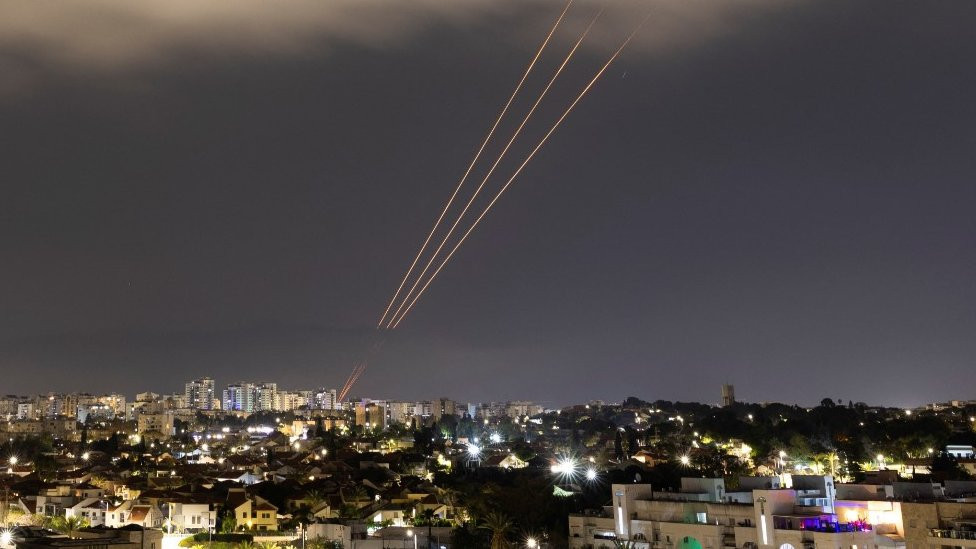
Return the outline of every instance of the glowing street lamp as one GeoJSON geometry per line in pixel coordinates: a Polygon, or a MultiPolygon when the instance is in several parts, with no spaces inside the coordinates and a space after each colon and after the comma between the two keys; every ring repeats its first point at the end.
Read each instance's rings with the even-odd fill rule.
{"type": "Polygon", "coordinates": [[[529,537],[526,541],[526,547],[532,549],[534,549],[538,547],[538,543],[536,539],[532,537],[529,537]]]}
{"type": "Polygon", "coordinates": [[[690,464],[690,457],[687,455],[684,455],[680,456],[679,460],[682,465],[687,466],[690,464]]]}
{"type": "Polygon", "coordinates": [[[571,477],[575,474],[577,465],[573,459],[565,458],[561,459],[550,467],[551,473],[566,477],[571,477]]]}
{"type": "Polygon", "coordinates": [[[585,474],[585,478],[589,481],[595,481],[598,475],[596,470],[592,468],[588,468],[585,474]]]}

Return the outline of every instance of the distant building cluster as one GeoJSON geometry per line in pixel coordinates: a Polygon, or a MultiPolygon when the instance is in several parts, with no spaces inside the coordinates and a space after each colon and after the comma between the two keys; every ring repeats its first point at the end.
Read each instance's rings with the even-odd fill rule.
{"type": "Polygon", "coordinates": [[[0,395],[0,432],[16,435],[25,435],[46,433],[69,439],[80,436],[79,425],[92,424],[94,429],[112,429],[112,422],[135,421],[139,434],[165,439],[176,434],[177,421],[192,422],[198,413],[218,417],[229,414],[244,417],[257,413],[293,413],[306,416],[330,419],[330,414],[342,415],[348,413],[357,425],[380,429],[395,425],[408,425],[431,420],[438,421],[444,416],[468,417],[481,419],[529,417],[543,412],[543,406],[527,401],[492,402],[473,404],[464,404],[447,398],[413,401],[362,398],[339,403],[337,389],[291,390],[280,389],[276,382],[233,382],[219,390],[213,378],[203,377],[185,382],[183,393],[164,394],[153,392],[138,393],[133,400],[116,393],[100,395],[81,393],[50,393],[33,396],[0,395]]]}

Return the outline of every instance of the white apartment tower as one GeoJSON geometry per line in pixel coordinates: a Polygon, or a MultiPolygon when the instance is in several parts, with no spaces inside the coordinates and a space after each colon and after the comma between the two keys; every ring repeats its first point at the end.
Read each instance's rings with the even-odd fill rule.
{"type": "Polygon", "coordinates": [[[215,393],[215,383],[213,379],[208,377],[203,377],[186,383],[184,395],[185,403],[188,408],[199,410],[212,410],[213,404],[215,393]]]}

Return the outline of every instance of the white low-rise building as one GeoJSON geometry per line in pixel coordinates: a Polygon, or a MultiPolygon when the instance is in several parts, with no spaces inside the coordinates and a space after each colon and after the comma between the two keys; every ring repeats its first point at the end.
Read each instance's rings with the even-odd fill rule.
{"type": "Polygon", "coordinates": [[[726,492],[723,479],[683,479],[680,492],[656,491],[647,484],[613,484],[611,505],[600,512],[571,516],[569,520],[570,547],[576,549],[612,548],[621,541],[630,541],[632,547],[646,549],[874,549],[905,547],[900,507],[896,502],[877,500],[835,500],[833,479],[828,476],[815,477],[794,477],[792,489],[771,488],[780,484],[768,479],[744,479],[736,491],[726,492]],[[762,490],[749,488],[763,485],[762,490]]]}
{"type": "Polygon", "coordinates": [[[106,516],[109,505],[108,501],[98,497],[86,498],[74,505],[65,509],[65,517],[78,517],[87,521],[90,526],[95,527],[105,525],[106,516]]]}

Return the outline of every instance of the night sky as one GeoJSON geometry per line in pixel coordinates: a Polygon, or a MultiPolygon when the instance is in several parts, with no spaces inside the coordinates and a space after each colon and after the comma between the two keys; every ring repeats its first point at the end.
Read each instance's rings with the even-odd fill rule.
{"type": "MultiPolygon", "coordinates": [[[[629,396],[718,402],[721,382],[733,382],[740,400],[814,403],[825,397],[903,406],[976,394],[976,1],[614,1],[501,168],[505,176],[650,6],[652,18],[468,240],[397,331],[389,333],[353,394],[378,398],[452,397],[462,401],[533,399],[549,405],[629,396]]],[[[189,378],[210,374],[221,387],[236,380],[277,381],[282,388],[338,387],[375,338],[374,326],[409,262],[507,96],[563,5],[526,0],[269,2],[200,3],[194,0],[103,0],[72,4],[40,0],[0,3],[0,393],[178,391],[189,378]]],[[[515,109],[521,114],[600,4],[583,1],[574,6],[515,109]]]]}

